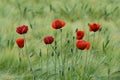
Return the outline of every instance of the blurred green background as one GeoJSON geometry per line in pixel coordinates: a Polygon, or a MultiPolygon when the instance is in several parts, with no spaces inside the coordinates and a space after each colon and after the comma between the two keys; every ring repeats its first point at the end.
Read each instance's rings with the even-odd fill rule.
{"type": "MultiPolygon", "coordinates": [[[[31,52],[37,54],[32,59],[33,64],[37,64],[38,60],[36,59],[39,52],[39,50],[41,47],[44,54],[46,47],[45,46],[43,42],[43,37],[46,35],[55,35],[55,30],[51,29],[51,24],[54,19],[60,19],[64,20],[67,24],[66,23],[66,27],[64,27],[64,31],[63,35],[65,38],[66,34],[68,34],[72,36],[75,36],[75,30],[76,28],[84,30],[86,33],[92,36],[94,34],[89,34],[88,23],[94,23],[94,22],[98,23],[102,25],[102,29],[101,34],[97,33],[96,37],[95,50],[99,52],[94,52],[95,54],[96,59],[97,57],[96,63],[98,63],[103,60],[101,59],[105,56],[104,64],[108,65],[106,69],[106,65],[102,65],[102,66],[94,76],[98,76],[101,70],[101,74],[106,75],[108,66],[109,66],[111,75],[113,74],[113,77],[117,75],[118,75],[120,76],[120,37],[120,0],[0,0],[0,80],[31,80],[31,78],[23,76],[27,74],[29,77],[28,71],[20,71],[22,70],[23,66],[22,65],[20,68],[17,67],[21,65],[18,62],[18,49],[16,44],[15,43],[15,39],[22,36],[17,34],[16,31],[16,27],[25,24],[29,26],[29,29],[28,34],[26,34],[28,46],[29,50],[28,51],[30,54],[31,52]],[[19,69],[19,74],[17,71],[19,69]]],[[[120,78],[120,77],[118,78],[112,78],[109,80],[119,80],[120,78]]],[[[102,78],[98,79],[95,78],[90,80],[103,80],[102,78]]],[[[26,62],[21,63],[25,66],[27,66],[26,62]]],[[[85,39],[90,40],[90,36],[89,39],[86,35],[85,39]]],[[[59,35],[55,37],[59,38],[59,35]]]]}

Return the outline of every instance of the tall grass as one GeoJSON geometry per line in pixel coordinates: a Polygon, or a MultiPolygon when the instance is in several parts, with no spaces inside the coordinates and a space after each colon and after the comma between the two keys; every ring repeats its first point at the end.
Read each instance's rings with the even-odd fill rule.
{"type": "MultiPolygon", "coordinates": [[[[100,0],[102,1],[94,0],[59,0],[61,1],[55,0],[28,0],[30,1],[24,0],[0,0],[0,56],[0,80],[32,80],[32,76],[29,70],[29,66],[27,65],[27,61],[22,57],[23,62],[19,62],[18,58],[19,52],[16,44],[15,43],[15,39],[22,36],[18,35],[15,31],[17,26],[19,26],[23,24],[29,25],[29,30],[26,36],[28,49],[28,54],[32,63],[34,72],[36,76],[37,80],[46,80],[44,79],[53,80],[108,80],[119,80],[120,78],[120,57],[119,59],[120,53],[120,36],[119,38],[120,33],[120,29],[119,25],[120,21],[120,1],[118,0],[100,0]],[[84,30],[86,34],[85,39],[90,41],[91,43],[92,41],[93,36],[94,38],[94,43],[92,44],[93,48],[92,48],[88,51],[81,51],[76,49],[75,44],[75,32],[76,28],[84,30]],[[60,51],[60,35],[59,31],[56,31],[51,28],[51,24],[52,20],[56,19],[56,18],[65,20],[67,24],[63,29],[62,34],[62,47],[63,45],[62,54],[63,54],[65,58],[64,69],[64,76],[61,76],[61,70],[62,68],[59,55],[60,51]],[[49,57],[46,57],[47,52],[46,50],[46,46],[43,42],[43,37],[46,35],[54,35],[56,39],[57,43],[52,44],[52,48],[50,45],[49,48],[49,57]],[[88,27],[88,23],[92,23],[95,22],[102,24],[102,28],[101,32],[96,32],[95,37],[94,36],[94,34],[90,33],[88,27]],[[49,75],[47,75],[46,66],[46,62],[48,58],[49,62],[49,66],[48,67],[49,75]]],[[[25,51],[25,49],[22,50],[25,51]]]]}

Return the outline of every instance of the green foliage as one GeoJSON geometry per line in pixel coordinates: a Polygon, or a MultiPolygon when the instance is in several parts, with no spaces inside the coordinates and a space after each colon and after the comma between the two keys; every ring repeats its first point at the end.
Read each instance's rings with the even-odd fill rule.
{"type": "MultiPolygon", "coordinates": [[[[102,1],[94,0],[28,0],[0,0],[0,56],[0,80],[32,80],[32,75],[29,70],[28,62],[25,56],[21,54],[21,63],[19,60],[19,56],[18,56],[20,51],[15,43],[15,39],[22,36],[17,34],[15,30],[17,25],[18,26],[25,24],[29,26],[29,30],[27,34],[26,34],[28,53],[27,53],[30,58],[35,76],[39,80],[46,80],[44,79],[53,80],[108,80],[120,80],[120,57],[119,59],[120,53],[120,29],[119,25],[120,21],[120,0],[100,0],[102,1]],[[76,49],[75,42],[76,42],[75,37],[75,30],[76,28],[84,30],[86,34],[84,39],[86,39],[92,43],[91,46],[93,47],[88,51],[81,51],[76,49]],[[62,61],[59,54],[61,50],[60,41],[60,31],[51,29],[51,22],[55,19],[62,19],[66,21],[67,25],[63,28],[62,35],[63,42],[62,42],[64,61],[62,61]],[[46,57],[47,52],[46,51],[46,46],[43,42],[43,37],[46,35],[51,35],[55,36],[55,42],[49,48],[49,57],[46,57]],[[102,24],[102,30],[94,34],[89,32],[88,23],[92,23],[94,22],[102,24]],[[46,69],[46,64],[48,58],[48,63],[49,61],[48,72],[46,69]],[[64,67],[64,72],[63,70],[64,67]],[[49,71],[49,76],[48,74],[49,71]]],[[[23,54],[25,54],[25,49],[23,49],[23,54]]]]}

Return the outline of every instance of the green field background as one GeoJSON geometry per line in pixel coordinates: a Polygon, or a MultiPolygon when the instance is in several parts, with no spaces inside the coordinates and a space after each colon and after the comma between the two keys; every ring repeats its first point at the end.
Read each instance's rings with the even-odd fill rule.
{"type": "MultiPolygon", "coordinates": [[[[44,62],[46,62],[46,46],[43,41],[44,36],[49,35],[55,36],[59,46],[60,34],[59,36],[60,31],[55,31],[57,30],[52,29],[51,24],[54,19],[60,19],[65,21],[66,25],[63,29],[63,44],[64,42],[63,48],[64,54],[68,54],[69,55],[69,50],[72,48],[76,49],[75,43],[71,43],[67,44],[67,40],[73,41],[72,40],[73,36],[75,36],[75,32],[76,28],[80,29],[85,31],[85,38],[86,40],[91,42],[93,38],[94,37],[95,42],[92,42],[92,46],[95,46],[88,51],[82,51],[83,60],[84,64],[84,59],[86,54],[88,53],[90,54],[86,55],[92,59],[92,62],[86,67],[90,68],[89,71],[86,71],[87,75],[88,74],[87,78],[86,76],[81,76],[85,78],[80,79],[79,74],[83,73],[79,66],[83,64],[78,64],[77,64],[73,67],[76,67],[76,72],[69,72],[65,69],[66,75],[64,76],[66,76],[65,80],[120,80],[120,0],[0,0],[0,80],[32,80],[32,78],[28,68],[27,61],[24,61],[20,63],[19,64],[18,57],[19,50],[15,42],[16,38],[21,37],[23,37],[17,33],[16,32],[16,27],[20,26],[24,24],[29,26],[29,29],[27,35],[26,33],[27,45],[28,49],[27,54],[31,55],[35,54],[30,58],[33,65],[34,70],[36,70],[36,74],[37,80],[46,80],[45,77],[46,77],[45,73],[38,70],[40,63],[43,67],[45,67],[44,62]],[[96,32],[94,36],[94,33],[90,33],[89,30],[88,23],[94,23],[94,22],[102,25],[102,29],[100,32],[96,32]],[[39,53],[40,49],[41,49],[43,56],[42,61],[43,59],[43,66],[40,62],[41,57],[39,57],[39,53]],[[73,79],[71,79],[70,74],[72,73],[74,74],[73,79]]],[[[51,65],[51,67],[49,67],[49,70],[55,69],[54,68],[52,64],[52,59],[50,56],[49,58],[51,65]]],[[[71,61],[72,59],[72,55],[70,56],[66,56],[66,60],[67,59],[71,61]]],[[[50,76],[48,80],[54,80],[54,74],[50,76]]],[[[77,55],[81,52],[79,49],[76,53],[77,55]]],[[[63,78],[61,79],[57,78],[57,80],[64,80],[63,78]]],[[[52,70],[50,73],[52,74],[52,70]]],[[[22,50],[25,51],[25,49],[22,50]]],[[[49,50],[52,51],[52,49],[49,50]]],[[[68,66],[67,63],[66,66],[68,66]]]]}

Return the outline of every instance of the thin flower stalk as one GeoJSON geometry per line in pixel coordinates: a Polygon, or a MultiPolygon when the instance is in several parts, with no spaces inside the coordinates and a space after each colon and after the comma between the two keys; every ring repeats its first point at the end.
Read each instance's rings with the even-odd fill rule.
{"type": "Polygon", "coordinates": [[[26,53],[24,54],[26,54],[26,58],[27,58],[30,69],[30,71],[33,77],[33,80],[36,80],[32,66],[32,63],[31,63],[29,55],[27,53],[28,53],[27,50],[26,38],[24,34],[25,41],[25,45],[26,53]]]}

